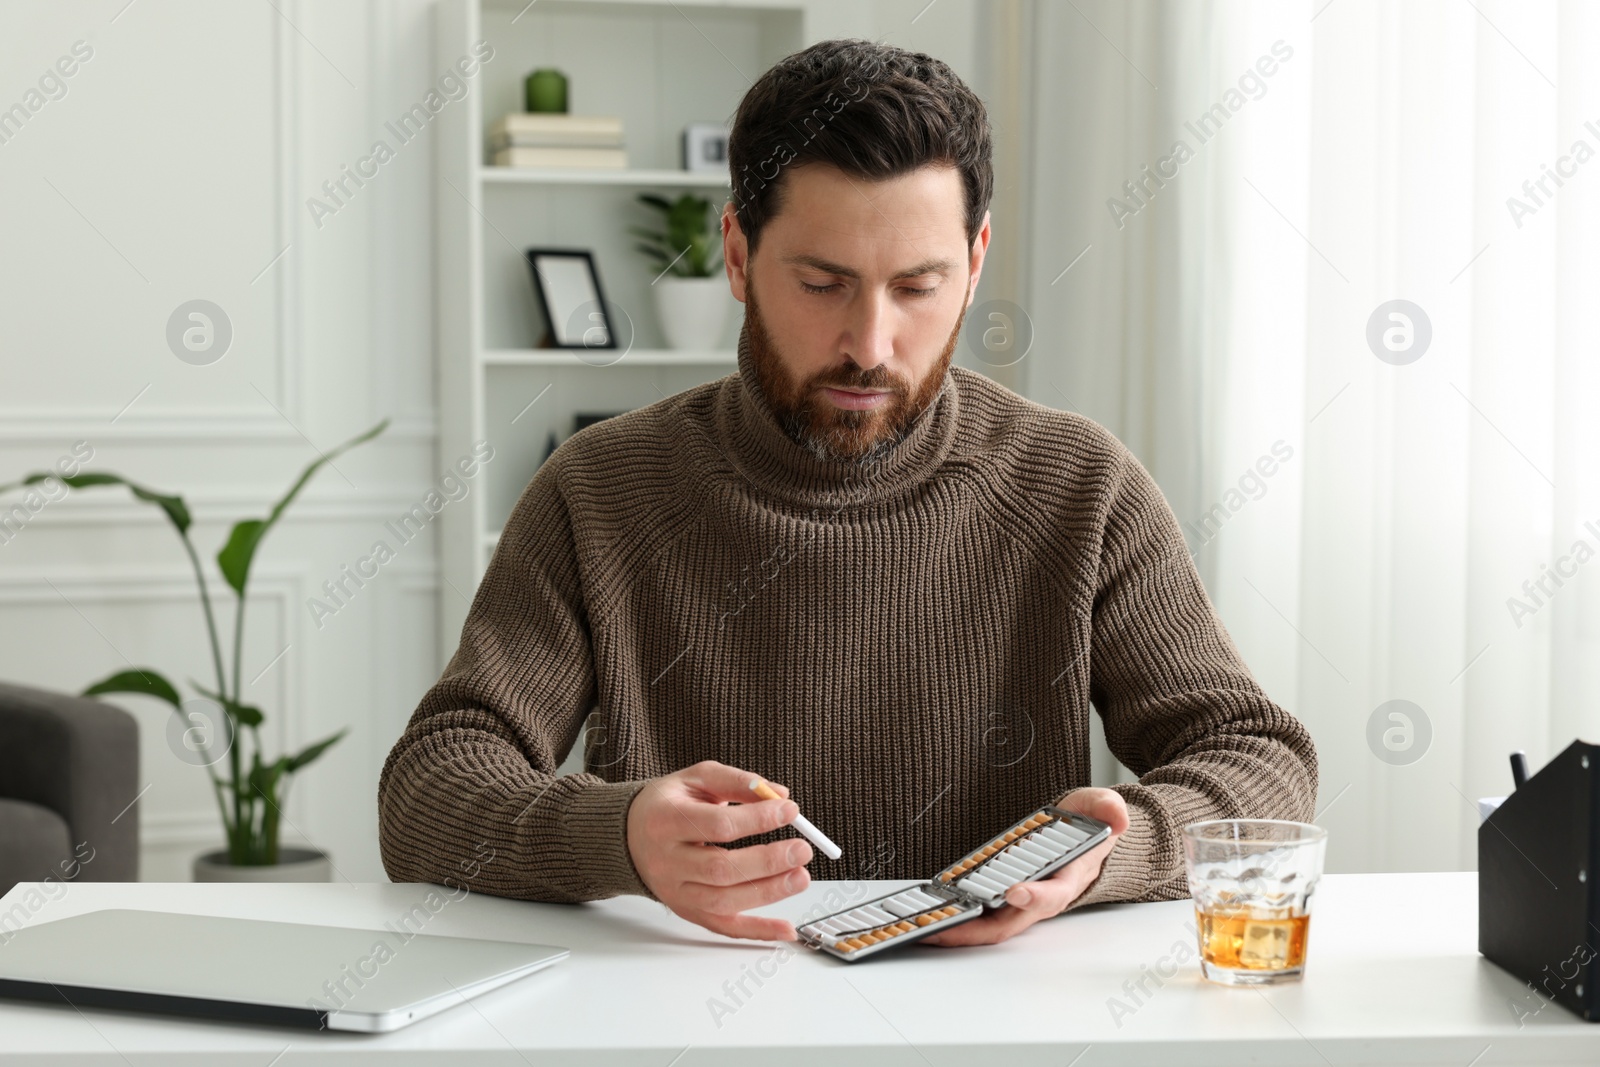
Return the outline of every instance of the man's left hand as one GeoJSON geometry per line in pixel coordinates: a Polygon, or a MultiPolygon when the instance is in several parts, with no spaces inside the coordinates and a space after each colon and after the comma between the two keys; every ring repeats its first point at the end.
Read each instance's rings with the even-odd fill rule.
{"type": "Polygon", "coordinates": [[[1087,787],[1069,792],[1055,806],[1090,816],[1108,824],[1112,832],[1108,839],[1046,878],[1012,886],[1006,893],[1007,907],[922,939],[922,945],[954,946],[997,943],[1016,935],[1039,921],[1059,914],[1081,895],[1098,876],[1104,862],[1129,824],[1126,804],[1120,793],[1107,788],[1087,787]]]}

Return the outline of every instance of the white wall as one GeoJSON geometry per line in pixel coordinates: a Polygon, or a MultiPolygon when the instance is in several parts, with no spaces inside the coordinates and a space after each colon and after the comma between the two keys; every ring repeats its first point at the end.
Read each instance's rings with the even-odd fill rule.
{"type": "MultiPolygon", "coordinates": [[[[383,880],[375,838],[375,780],[387,751],[439,667],[432,537],[409,543],[343,608],[318,626],[307,601],[380,538],[398,545],[383,523],[419,502],[435,480],[430,145],[419,137],[331,217],[313,219],[305,200],[371,148],[385,121],[419,98],[434,79],[428,1],[219,3],[214,0],[148,0],[61,4],[33,0],[0,6],[0,108],[36,106],[0,143],[0,484],[53,464],[80,440],[94,451],[89,465],[186,497],[227,644],[232,605],[211,561],[235,520],[262,516],[308,461],[387,415],[395,420],[388,433],[321,472],[258,553],[244,653],[245,698],[266,710],[271,754],[349,727],[351,734],[297,780],[289,795],[285,841],[328,848],[342,877],[383,880]],[[183,362],[167,347],[166,325],[177,306],[201,298],[221,307],[233,329],[227,353],[207,366],[183,362]],[[73,74],[27,95],[78,44],[73,74]]],[[[153,667],[180,684],[213,677],[192,578],[178,540],[159,513],[118,490],[91,489],[45,506],[0,546],[0,678],[69,692],[129,665],[153,667]]],[[[167,705],[135,696],[116,699],[141,721],[142,878],[185,880],[192,855],[223,840],[205,772],[180,761],[169,747],[167,705]]],[[[973,0],[823,1],[815,5],[830,35],[864,35],[931,52],[980,84],[973,0]]]]}
{"type": "MultiPolygon", "coordinates": [[[[383,522],[417,502],[434,479],[429,148],[405,150],[345,210],[315,226],[303,203],[309,191],[368,149],[384,118],[415,98],[431,78],[426,0],[366,4],[218,3],[201,0],[111,0],[93,4],[7,4],[0,12],[0,107],[10,107],[77,43],[92,55],[0,147],[0,483],[53,463],[81,439],[95,451],[90,465],[184,496],[195,516],[194,542],[208,564],[236,519],[262,515],[308,461],[387,415],[395,421],[388,433],[320,473],[259,553],[244,654],[245,697],[266,709],[270,752],[302,745],[348,725],[352,733],[298,780],[289,795],[287,843],[306,838],[330,850],[341,873],[353,880],[382,879],[375,839],[375,774],[421,691],[435,674],[434,546],[415,540],[334,617],[315,622],[306,601],[384,533],[383,522]],[[170,352],[164,332],[173,309],[196,297],[219,304],[232,324],[232,344],[216,363],[191,366],[170,352]]],[[[158,512],[121,492],[96,488],[47,505],[0,548],[0,678],[70,691],[130,664],[154,667],[176,681],[213,678],[191,574],[177,539],[158,512]]],[[[137,697],[119,699],[141,722],[143,878],[186,878],[189,857],[222,837],[205,773],[176,759],[166,740],[167,705],[137,697]]],[[[221,609],[230,601],[212,567],[212,590],[221,609]]],[[[231,634],[231,609],[218,624],[231,634]]]]}

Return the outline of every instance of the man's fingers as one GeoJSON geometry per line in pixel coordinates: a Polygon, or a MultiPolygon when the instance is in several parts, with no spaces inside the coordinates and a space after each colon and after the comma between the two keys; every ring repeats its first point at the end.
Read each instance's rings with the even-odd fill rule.
{"type": "Polygon", "coordinates": [[[943,947],[950,947],[997,943],[1017,934],[1043,917],[1035,908],[1008,907],[948,929],[923,939],[923,943],[943,947]]]}
{"type": "Polygon", "coordinates": [[[678,775],[689,795],[678,801],[679,820],[693,829],[676,828],[669,832],[677,840],[727,842],[770,831],[791,823],[798,814],[798,807],[788,798],[788,787],[769,782],[781,800],[763,800],[748,787],[759,775],[709,759],[684,769],[678,775]]]}
{"type": "Polygon", "coordinates": [[[1128,830],[1129,822],[1125,798],[1115,790],[1102,787],[1085,787],[1073,791],[1057,802],[1058,807],[1090,816],[1108,824],[1114,837],[1128,830]]]}
{"type": "MultiPolygon", "coordinates": [[[[754,773],[711,760],[706,760],[686,768],[682,773],[684,781],[703,794],[705,799],[720,801],[752,802],[761,800],[750,787],[752,781],[765,779],[754,773]]],[[[787,788],[768,782],[780,796],[787,797],[787,788]]]]}
{"type": "Polygon", "coordinates": [[[792,837],[743,849],[724,849],[717,844],[767,833],[793,822],[799,812],[784,785],[773,783],[767,800],[750,788],[759,775],[709,759],[655,780],[635,796],[629,810],[627,829],[629,852],[644,884],[674,913],[709,930],[730,937],[764,940],[796,940],[794,924],[784,919],[744,914],[745,910],[782,900],[810,884],[804,866],[812,857],[809,844],[792,837]]]}
{"type": "Polygon", "coordinates": [[[682,840],[710,842],[730,842],[788,825],[798,813],[798,808],[791,800],[759,801],[749,804],[721,805],[686,802],[679,805],[678,810],[692,831],[679,835],[682,840]]]}
{"type": "Polygon", "coordinates": [[[683,917],[714,932],[730,937],[762,940],[797,941],[797,933],[792,923],[783,919],[749,915],[723,915],[687,910],[683,917]]]}
{"type": "Polygon", "coordinates": [[[1009,911],[1017,911],[1033,916],[1035,920],[1050,917],[1060,913],[1080,894],[1087,883],[1098,871],[1098,864],[1089,865],[1095,849],[1078,860],[1046,878],[1010,887],[1006,895],[1009,911]]]}
{"type": "Polygon", "coordinates": [[[995,943],[1016,935],[1035,923],[1059,914],[1078,898],[1099,873],[1105,857],[1117,841],[1113,836],[1048,877],[1011,886],[1006,893],[1007,907],[925,938],[925,943],[944,947],[995,943]]]}
{"type": "Polygon", "coordinates": [[[798,812],[797,806],[790,800],[765,801],[760,799],[752,803],[730,804],[703,803],[685,797],[675,805],[681,824],[672,835],[675,839],[702,842],[729,842],[773,830],[790,823],[798,812]]]}
{"type": "Polygon", "coordinates": [[[732,849],[702,845],[689,846],[684,881],[720,887],[742,884],[803,867],[814,856],[810,847],[804,840],[794,839],[732,849]]]}
{"type": "Polygon", "coordinates": [[[1016,935],[1040,920],[1059,914],[1082,890],[1082,875],[1074,872],[1075,864],[1070,864],[1055,875],[1032,882],[1012,886],[1005,895],[1008,907],[943,931],[923,940],[941,946],[951,946],[995,943],[1016,935]]]}
{"type": "Polygon", "coordinates": [[[714,886],[691,882],[679,886],[679,895],[691,907],[709,914],[729,916],[784,899],[804,889],[810,882],[809,873],[802,867],[785,872],[730,886],[714,886]]]}

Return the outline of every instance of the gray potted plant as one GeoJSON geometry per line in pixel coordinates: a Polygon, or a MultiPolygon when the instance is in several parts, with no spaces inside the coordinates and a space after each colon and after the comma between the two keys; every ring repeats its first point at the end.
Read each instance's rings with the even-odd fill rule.
{"type": "Polygon", "coordinates": [[[84,689],[85,696],[125,693],[151,696],[169,703],[181,721],[181,744],[174,747],[181,759],[204,767],[211,779],[225,831],[226,847],[199,855],[193,864],[196,881],[330,881],[332,867],[326,854],[316,849],[282,849],[279,844],[282,810],[291,776],[318,758],[347,732],[343,729],[295,753],[265,760],[259,730],[265,718],[260,708],[244,702],[241,681],[242,639],[250,571],[258,546],[317,470],[344,452],[380,434],[389,424],[386,418],[371,429],[328,452],[309,465],[266,517],[237,522],[215,558],[223,579],[235,596],[231,675],[227,672],[205,572],[190,536],[191,515],[181,496],[158,493],[110,472],[85,472],[69,476],[50,472],[35,473],[0,489],[0,493],[54,479],[74,488],[125,486],[135,498],[158,507],[172,524],[193,567],[216,676],[214,689],[189,680],[199,698],[182,699],[177,688],[157,671],[143,667],[118,672],[84,689]],[[226,760],[227,775],[218,774],[217,765],[226,760]]]}
{"type": "Polygon", "coordinates": [[[733,299],[722,270],[719,231],[713,220],[710,200],[687,192],[671,201],[655,193],[640,193],[638,200],[661,215],[658,228],[632,226],[629,231],[641,239],[636,248],[649,259],[656,274],[652,286],[658,322],[671,349],[709,351],[718,347],[733,299]]]}

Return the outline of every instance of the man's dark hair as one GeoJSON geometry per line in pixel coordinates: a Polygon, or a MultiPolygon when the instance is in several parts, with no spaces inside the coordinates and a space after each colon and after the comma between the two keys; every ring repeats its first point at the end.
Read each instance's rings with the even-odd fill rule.
{"type": "Polygon", "coordinates": [[[950,165],[959,170],[965,193],[965,228],[969,247],[977,237],[993,193],[991,133],[984,103],[945,63],[927,55],[860,38],[823,41],[788,56],[764,73],[747,92],[735,113],[728,144],[733,203],[739,223],[753,253],[764,225],[782,208],[785,170],[814,162],[832,164],[850,177],[877,181],[898,177],[930,164],[950,165]]]}

